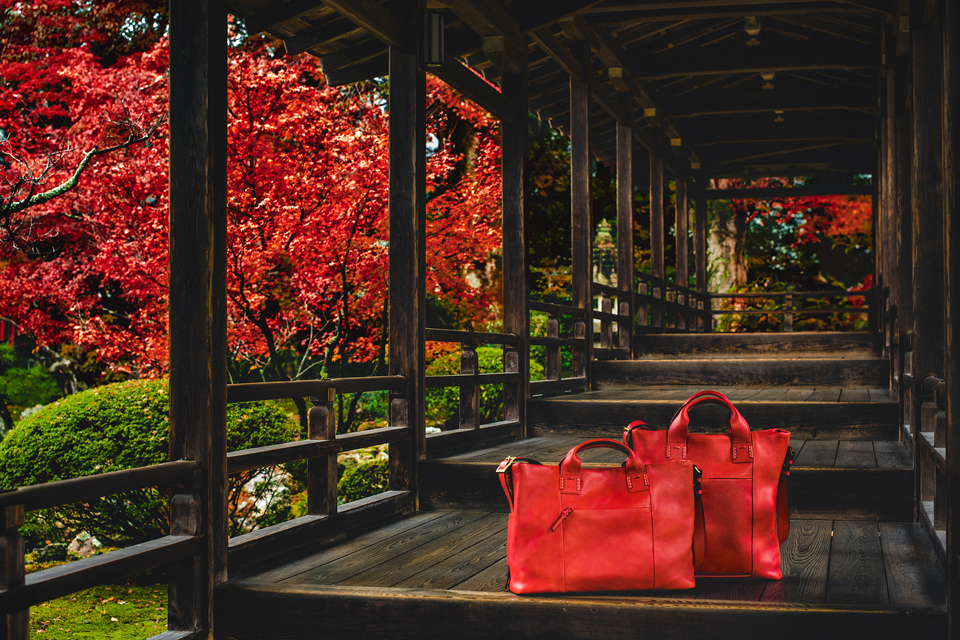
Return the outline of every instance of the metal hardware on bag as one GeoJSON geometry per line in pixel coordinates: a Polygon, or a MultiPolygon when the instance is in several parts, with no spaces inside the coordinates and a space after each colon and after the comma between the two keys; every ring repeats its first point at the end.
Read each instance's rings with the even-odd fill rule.
{"type": "Polygon", "coordinates": [[[505,473],[507,470],[513,463],[517,458],[510,456],[501,462],[496,471],[498,473],[505,473]]]}
{"type": "Polygon", "coordinates": [[[666,458],[668,459],[672,458],[672,453],[674,449],[679,450],[681,459],[686,459],[687,453],[687,449],[686,444],[681,445],[679,444],[668,444],[666,454],[666,458]]]}
{"type": "Polygon", "coordinates": [[[642,476],[626,476],[628,491],[633,492],[634,490],[633,480],[642,477],[643,481],[645,487],[650,487],[647,473],[643,473],[642,476]]]}
{"type": "Polygon", "coordinates": [[[564,476],[560,475],[560,490],[564,492],[565,484],[565,480],[569,479],[570,480],[576,480],[576,492],[580,491],[581,487],[580,476],[573,477],[575,476],[564,476]]]}
{"type": "Polygon", "coordinates": [[[574,510],[572,507],[568,507],[563,510],[558,518],[552,526],[551,531],[555,532],[559,528],[561,524],[574,510]]]}
{"type": "Polygon", "coordinates": [[[738,459],[738,450],[743,449],[746,455],[746,460],[742,461],[745,462],[753,461],[754,457],[752,444],[737,444],[733,446],[732,453],[732,457],[734,462],[740,462],[738,459]]]}
{"type": "Polygon", "coordinates": [[[782,470],[782,475],[789,476],[790,474],[790,469],[794,462],[795,455],[791,446],[788,446],[782,470]]]}
{"type": "Polygon", "coordinates": [[[694,474],[694,490],[696,495],[702,495],[702,478],[703,472],[695,464],[693,468],[694,474]]]}

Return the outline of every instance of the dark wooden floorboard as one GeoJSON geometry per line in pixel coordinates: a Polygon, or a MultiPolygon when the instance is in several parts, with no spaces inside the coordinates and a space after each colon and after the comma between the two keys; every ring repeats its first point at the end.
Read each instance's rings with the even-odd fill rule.
{"type": "Polygon", "coordinates": [[[777,602],[792,602],[819,603],[823,602],[827,588],[828,568],[833,523],[829,520],[792,520],[790,533],[787,539],[781,547],[781,565],[783,573],[783,580],[768,583],[762,597],[762,601],[777,602]]]}
{"type": "Polygon", "coordinates": [[[374,543],[349,555],[313,568],[290,578],[284,581],[291,584],[304,583],[334,584],[382,563],[389,559],[413,549],[419,548],[451,531],[462,527],[482,518],[485,514],[481,512],[451,512],[425,526],[417,527],[374,543]]]}
{"type": "Polygon", "coordinates": [[[835,464],[839,442],[835,440],[808,440],[795,460],[794,467],[833,468],[835,464]]]}
{"type": "Polygon", "coordinates": [[[881,441],[874,441],[874,449],[878,467],[883,468],[891,469],[912,468],[912,458],[905,444],[901,442],[881,441]]]}
{"type": "Polygon", "coordinates": [[[879,523],[880,538],[891,605],[926,606],[932,604],[945,604],[945,578],[943,570],[928,537],[919,524],[911,523],[879,523]]]}
{"type": "Polygon", "coordinates": [[[835,466],[839,468],[877,468],[877,462],[874,453],[873,441],[840,441],[835,462],[835,466]]]}
{"type": "Polygon", "coordinates": [[[870,402],[870,395],[868,389],[864,388],[844,388],[840,396],[840,402],[870,402]]]}
{"type": "Polygon", "coordinates": [[[834,533],[831,548],[827,590],[825,602],[835,604],[886,605],[889,600],[877,522],[866,521],[843,521],[839,520],[834,522],[834,533]]]}
{"type": "Polygon", "coordinates": [[[759,601],[768,581],[764,580],[750,580],[698,579],[696,599],[703,600],[759,601]]]}
{"type": "Polygon", "coordinates": [[[821,388],[817,388],[811,396],[807,398],[807,401],[814,402],[835,402],[839,401],[842,389],[834,387],[825,387],[821,388]]]}
{"type": "Polygon", "coordinates": [[[508,591],[507,581],[509,574],[507,560],[505,556],[489,567],[460,583],[454,586],[454,589],[461,590],[495,593],[508,591]]]}
{"type": "Polygon", "coordinates": [[[506,521],[501,528],[491,530],[487,538],[449,557],[430,568],[415,575],[399,583],[396,587],[435,589],[449,589],[486,569],[505,556],[507,542],[506,521]]]}
{"type": "Polygon", "coordinates": [[[383,586],[392,587],[411,577],[429,569],[454,554],[466,549],[505,529],[506,521],[502,514],[490,514],[463,527],[450,531],[430,542],[428,548],[415,548],[392,557],[359,573],[352,574],[345,579],[337,581],[335,575],[329,576],[325,582],[333,584],[365,586],[383,586]]]}

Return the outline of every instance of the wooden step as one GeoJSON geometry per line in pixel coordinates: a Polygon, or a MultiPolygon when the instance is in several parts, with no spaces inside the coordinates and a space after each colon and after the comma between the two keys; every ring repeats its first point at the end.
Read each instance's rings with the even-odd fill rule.
{"type": "MultiPolygon", "coordinates": [[[[864,519],[887,521],[911,520],[913,516],[913,471],[909,453],[903,443],[882,441],[792,440],[796,457],[789,481],[789,504],[791,517],[864,519]]],[[[475,509],[506,512],[508,505],[494,470],[506,456],[528,457],[544,464],[558,464],[565,454],[586,438],[573,436],[546,436],[505,443],[479,450],[425,461],[420,466],[421,505],[429,509],[475,509]]],[[[623,453],[609,449],[594,449],[580,456],[587,463],[620,463],[626,458],[623,453]]]]}
{"type": "MultiPolygon", "coordinates": [[[[885,389],[826,387],[785,387],[758,389],[711,386],[729,397],[753,429],[782,428],[790,430],[795,438],[894,440],[899,438],[899,408],[885,389]]],[[[655,427],[666,427],[682,403],[693,394],[708,387],[648,387],[589,392],[531,399],[528,405],[529,435],[561,434],[619,438],[625,425],[635,420],[642,420],[655,427]]],[[[727,409],[714,405],[704,405],[691,411],[692,427],[708,431],[724,430],[729,421],[727,409]]]]}
{"type": "Polygon", "coordinates": [[[877,357],[842,358],[835,356],[826,358],[804,358],[790,359],[778,358],[720,359],[714,358],[696,359],[620,360],[598,360],[592,363],[593,384],[595,389],[608,389],[638,387],[650,385],[717,385],[759,387],[784,386],[826,386],[883,388],[889,386],[889,359],[877,357]]]}
{"type": "Polygon", "coordinates": [[[216,635],[223,640],[403,638],[565,638],[589,640],[648,638],[676,639],[704,637],[735,640],[773,636],[780,640],[945,637],[944,575],[927,538],[917,524],[840,520],[794,520],[782,551],[783,580],[701,580],[689,591],[514,596],[507,591],[506,514],[482,512],[420,512],[335,546],[323,548],[290,563],[251,575],[235,577],[215,589],[214,608],[216,635]]]}
{"type": "Polygon", "coordinates": [[[875,332],[804,332],[800,333],[715,333],[693,334],[648,334],[634,336],[634,349],[638,358],[678,357],[707,358],[768,358],[784,356],[792,358],[814,357],[819,358],[838,356],[846,358],[879,356],[881,352],[880,334],[875,332]]]}

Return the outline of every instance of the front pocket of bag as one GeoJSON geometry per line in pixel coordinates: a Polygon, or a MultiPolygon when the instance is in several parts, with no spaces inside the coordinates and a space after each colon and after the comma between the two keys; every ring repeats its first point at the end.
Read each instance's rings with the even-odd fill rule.
{"type": "Polygon", "coordinates": [[[746,478],[729,479],[713,478],[702,480],[702,501],[704,516],[704,561],[696,575],[739,576],[748,576],[752,574],[752,538],[753,532],[752,493],[752,479],[746,478]]]}
{"type": "Polygon", "coordinates": [[[654,584],[653,546],[651,508],[631,509],[585,510],[576,509],[564,520],[559,532],[562,536],[564,564],[564,590],[568,592],[583,591],[614,591],[652,589],[654,584]]]}

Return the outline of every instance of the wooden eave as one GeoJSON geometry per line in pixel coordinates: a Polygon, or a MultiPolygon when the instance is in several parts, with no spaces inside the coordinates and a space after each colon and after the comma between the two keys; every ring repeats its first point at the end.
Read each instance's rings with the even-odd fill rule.
{"type": "MultiPolygon", "coordinates": [[[[901,7],[893,0],[854,2],[843,0],[744,0],[733,4],[716,0],[680,0],[673,2],[579,2],[561,0],[546,6],[533,0],[492,1],[470,0],[429,0],[428,9],[445,12],[448,61],[443,68],[429,70],[498,116],[506,116],[510,107],[493,88],[468,71],[469,67],[497,85],[504,70],[516,70],[523,55],[527,56],[530,109],[563,131],[569,124],[569,78],[587,82],[591,96],[591,149],[600,161],[614,162],[616,122],[631,127],[635,142],[662,159],[672,175],[684,179],[700,166],[707,173],[754,173],[762,166],[804,165],[873,173],[876,163],[875,143],[884,66],[892,64],[884,55],[884,42],[903,40],[892,28],[901,7]],[[762,27],[755,37],[746,32],[747,17],[762,27]],[[581,63],[576,52],[585,49],[589,63],[581,63]]],[[[254,31],[264,30],[283,40],[289,53],[307,52],[319,58],[330,83],[336,85],[388,74],[387,45],[414,48],[413,25],[402,24],[386,5],[372,0],[228,0],[228,8],[254,31]]]]}

